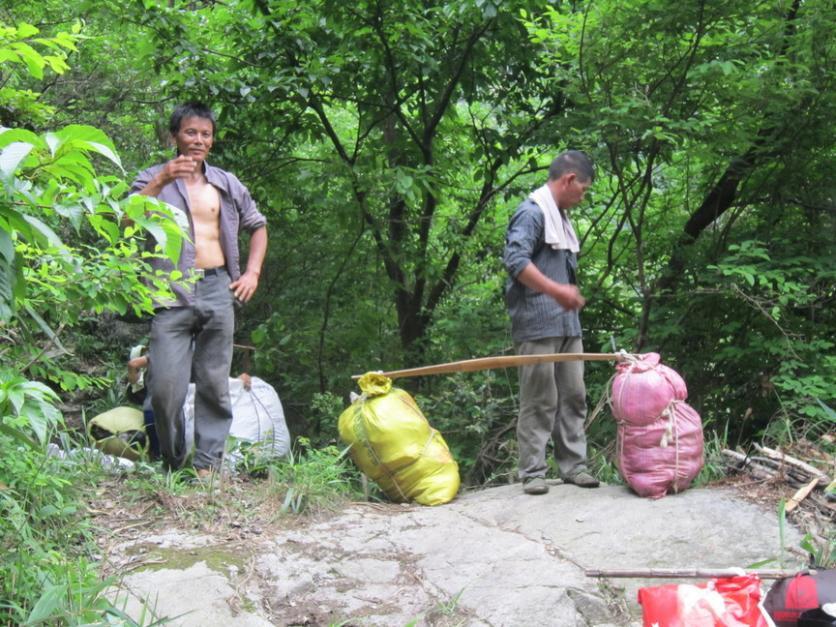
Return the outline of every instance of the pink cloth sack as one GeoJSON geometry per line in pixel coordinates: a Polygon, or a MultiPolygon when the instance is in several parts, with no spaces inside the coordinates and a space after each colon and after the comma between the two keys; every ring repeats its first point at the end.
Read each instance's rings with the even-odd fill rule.
{"type": "Polygon", "coordinates": [[[698,413],[684,401],[674,401],[664,415],[649,425],[634,425],[627,422],[619,422],[617,441],[617,465],[623,478],[638,495],[651,498],[661,498],[669,492],[677,493],[688,488],[703,466],[703,446],[704,442],[701,419],[698,413]]]}
{"type": "Polygon", "coordinates": [[[610,396],[612,412],[618,423],[616,464],[623,478],[640,497],[660,498],[670,491],[677,492],[687,489],[702,468],[704,440],[700,415],[685,402],[687,395],[687,386],[679,374],[660,363],[660,356],[656,352],[642,355],[629,355],[617,365],[610,396]]]}
{"type": "Polygon", "coordinates": [[[678,373],[660,363],[660,355],[655,352],[641,355],[631,355],[625,360],[618,363],[616,367],[617,373],[612,385],[611,404],[613,415],[618,421],[626,421],[636,425],[647,425],[655,422],[672,400],[685,400],[687,396],[687,388],[685,382],[678,373]]]}

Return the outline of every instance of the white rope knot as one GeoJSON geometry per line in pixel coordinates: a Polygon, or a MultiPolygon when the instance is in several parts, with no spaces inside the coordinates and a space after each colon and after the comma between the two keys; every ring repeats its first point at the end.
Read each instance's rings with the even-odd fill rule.
{"type": "Polygon", "coordinates": [[[677,403],[682,402],[676,399],[672,399],[660,415],[660,418],[667,417],[668,421],[659,446],[665,449],[674,438],[675,418],[675,407],[677,403]]]}
{"type": "Polygon", "coordinates": [[[630,362],[631,366],[634,366],[642,361],[638,355],[630,353],[623,349],[619,349],[615,354],[618,358],[618,361],[625,361],[630,362]]]}

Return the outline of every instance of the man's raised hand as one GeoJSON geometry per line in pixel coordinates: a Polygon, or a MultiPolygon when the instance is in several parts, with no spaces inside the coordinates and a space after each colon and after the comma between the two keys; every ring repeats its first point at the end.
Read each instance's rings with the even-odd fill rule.
{"type": "Polygon", "coordinates": [[[194,173],[197,166],[197,161],[186,155],[180,155],[174,159],[167,162],[163,169],[163,175],[169,182],[178,178],[186,178],[194,173]]]}

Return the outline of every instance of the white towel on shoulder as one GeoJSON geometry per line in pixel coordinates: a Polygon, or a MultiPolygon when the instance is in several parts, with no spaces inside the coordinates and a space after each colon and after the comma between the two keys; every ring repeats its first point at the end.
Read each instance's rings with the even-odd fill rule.
{"type": "Polygon", "coordinates": [[[545,218],[545,231],[544,235],[546,244],[556,250],[565,249],[575,253],[579,253],[579,241],[572,225],[568,218],[557,206],[548,185],[544,185],[531,193],[530,197],[543,211],[545,218]]]}

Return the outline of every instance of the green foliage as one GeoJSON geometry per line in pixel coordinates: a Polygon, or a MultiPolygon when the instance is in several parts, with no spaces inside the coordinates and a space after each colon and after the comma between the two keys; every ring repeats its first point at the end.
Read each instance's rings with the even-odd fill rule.
{"type": "Polygon", "coordinates": [[[269,492],[279,497],[282,502],[281,509],[283,513],[300,514],[304,512],[314,512],[330,509],[352,497],[360,494],[357,487],[359,478],[356,470],[347,456],[348,449],[341,450],[333,446],[328,446],[318,449],[310,447],[310,442],[304,438],[300,438],[288,459],[275,462],[269,467],[269,492]]]}
{"type": "Polygon", "coordinates": [[[61,413],[54,407],[59,398],[50,388],[36,381],[30,381],[5,370],[0,370],[0,432],[31,448],[37,448],[46,445],[48,436],[62,423],[61,413]]]}
{"type": "MultiPolygon", "coordinates": [[[[94,156],[122,169],[113,141],[98,129],[73,123],[57,131],[34,132],[23,128],[0,128],[0,323],[5,323],[0,331],[8,341],[0,351],[5,362],[68,390],[104,385],[104,381],[78,373],[65,365],[71,352],[60,339],[61,328],[77,325],[85,312],[143,315],[153,310],[153,299],[168,294],[167,277],[151,275],[146,261],[154,253],[146,251],[140,238],[146,233],[154,237],[165,255],[177,259],[182,236],[168,209],[142,196],[122,200],[128,188],[118,177],[96,175],[94,156]],[[75,244],[65,244],[65,235],[77,240],[75,244]],[[123,220],[131,221],[129,226],[120,226],[123,220]]],[[[34,78],[42,78],[43,68],[64,72],[63,49],[72,49],[78,35],[59,33],[53,37],[36,37],[38,29],[22,24],[15,29],[4,28],[0,34],[0,53],[14,85],[19,78],[15,64],[17,60],[34,78]],[[37,48],[56,53],[42,55],[37,48]]]]}
{"type": "MultiPolygon", "coordinates": [[[[69,68],[66,62],[68,53],[77,50],[76,45],[80,37],[79,32],[80,25],[76,23],[70,32],[62,32],[50,37],[39,36],[40,30],[31,24],[19,23],[16,27],[0,23],[0,63],[7,67],[24,66],[27,72],[23,73],[16,68],[10,72],[0,89],[0,126],[4,126],[12,120],[25,119],[36,122],[41,122],[54,112],[54,108],[40,101],[39,94],[26,88],[22,73],[42,80],[45,69],[61,75],[69,68]]],[[[7,153],[6,158],[11,158],[12,153],[7,153]]]]}
{"type": "Polygon", "coordinates": [[[810,555],[810,567],[814,569],[831,569],[836,567],[836,533],[831,530],[828,537],[821,541],[814,538],[812,534],[808,533],[803,537],[800,546],[804,550],[810,555]]]}
{"type": "Polygon", "coordinates": [[[40,441],[53,435],[61,417],[50,403],[54,395],[36,383],[5,375],[0,378],[6,398],[0,405],[3,409],[0,434],[0,545],[4,558],[0,563],[0,595],[5,601],[0,607],[0,622],[12,624],[35,624],[58,621],[62,624],[84,624],[116,609],[111,606],[102,593],[109,582],[102,582],[86,551],[91,534],[79,507],[77,484],[92,479],[96,470],[85,465],[47,456],[44,442],[25,438],[27,433],[34,433],[40,441]]]}
{"type": "MultiPolygon", "coordinates": [[[[47,441],[58,436],[65,447],[75,443],[59,431],[65,427],[54,388],[66,391],[104,384],[104,378],[77,372],[60,361],[71,354],[61,336],[63,328],[77,325],[87,312],[151,312],[153,298],[167,293],[165,278],[150,276],[138,236],[151,232],[169,257],[177,258],[182,235],[166,210],[148,199],[122,200],[127,188],[117,177],[96,175],[95,158],[122,169],[114,144],[99,129],[72,123],[57,131],[36,132],[25,128],[0,128],[0,332],[4,341],[0,352],[5,366],[0,371],[0,545],[5,559],[0,563],[1,621],[17,624],[86,624],[103,616],[127,619],[102,593],[111,582],[102,582],[85,551],[89,531],[79,512],[77,482],[91,477],[92,470],[48,454],[47,441]],[[123,228],[119,223],[126,216],[134,225],[123,228]],[[76,238],[76,244],[64,244],[66,236],[76,238]]],[[[67,71],[66,50],[75,50],[78,30],[41,38],[36,27],[21,22],[17,27],[0,26],[0,67],[5,75],[0,107],[4,119],[18,120],[26,112],[44,121],[53,109],[37,104],[37,95],[17,88],[28,78],[42,79],[46,69],[58,74],[67,71]]]]}
{"type": "Polygon", "coordinates": [[[517,409],[516,398],[511,389],[511,382],[508,378],[509,372],[488,372],[456,375],[427,384],[415,400],[432,426],[442,434],[459,466],[459,471],[464,483],[468,485],[478,485],[492,482],[507,481],[516,474],[516,448],[513,443],[517,409]]]}

